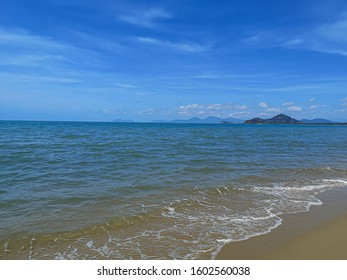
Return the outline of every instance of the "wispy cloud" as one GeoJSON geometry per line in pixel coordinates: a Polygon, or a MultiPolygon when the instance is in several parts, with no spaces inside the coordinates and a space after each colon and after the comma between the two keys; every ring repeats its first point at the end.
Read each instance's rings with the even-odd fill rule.
{"type": "Polygon", "coordinates": [[[297,39],[292,39],[283,43],[282,46],[285,47],[293,47],[301,45],[304,43],[304,40],[296,38],[297,39]]]}
{"type": "Polygon", "coordinates": [[[59,64],[76,64],[85,65],[88,63],[93,63],[94,53],[88,50],[79,48],[69,43],[61,42],[50,37],[37,35],[23,29],[8,29],[0,27],[0,64],[4,64],[18,66],[41,68],[38,70],[46,69],[59,64]],[[88,60],[80,59],[83,57],[88,57],[88,60]]]}
{"type": "Polygon", "coordinates": [[[267,92],[287,92],[302,91],[313,90],[317,90],[322,89],[327,87],[327,85],[321,84],[309,84],[303,85],[299,84],[301,85],[295,85],[285,86],[274,88],[266,88],[260,89],[260,91],[267,92]]]}
{"type": "Polygon", "coordinates": [[[39,35],[24,29],[0,27],[0,66],[2,66],[2,72],[0,72],[0,78],[3,84],[10,88],[21,87],[21,90],[42,90],[41,85],[53,91],[55,86],[65,84],[79,84],[80,88],[87,84],[100,83],[97,87],[102,83],[106,83],[111,89],[112,77],[102,75],[94,76],[94,70],[95,66],[101,65],[100,58],[97,53],[87,48],[81,48],[75,45],[51,37],[39,35]],[[23,89],[29,83],[31,87],[23,89]]]}
{"type": "Polygon", "coordinates": [[[26,30],[17,28],[7,29],[0,27],[0,41],[1,45],[10,47],[15,46],[27,49],[33,49],[37,48],[41,49],[58,50],[66,50],[71,48],[72,46],[58,42],[51,38],[47,37],[40,36],[32,34],[26,30]]]}
{"type": "Polygon", "coordinates": [[[164,10],[159,8],[153,8],[151,9],[139,11],[135,11],[126,15],[123,15],[119,16],[119,20],[134,25],[146,28],[151,28],[155,27],[158,21],[171,18],[172,16],[171,14],[164,10]]]}
{"type": "Polygon", "coordinates": [[[326,39],[332,42],[342,43],[346,43],[347,41],[347,36],[346,38],[347,30],[347,19],[344,19],[333,22],[320,25],[317,31],[320,35],[326,39]]]}
{"type": "Polygon", "coordinates": [[[0,65],[22,66],[29,67],[35,67],[48,62],[61,62],[67,59],[60,55],[31,54],[15,54],[9,55],[8,53],[6,54],[1,54],[0,52],[0,65]]]}
{"type": "Polygon", "coordinates": [[[334,21],[319,24],[312,28],[303,28],[294,33],[287,32],[285,33],[280,33],[276,30],[261,30],[254,34],[243,39],[242,43],[246,46],[254,48],[273,48],[296,49],[300,49],[317,52],[335,54],[345,56],[347,56],[347,12],[345,16],[334,21]]]}
{"type": "Polygon", "coordinates": [[[0,72],[0,80],[3,84],[4,83],[27,84],[41,84],[46,83],[48,84],[53,83],[70,84],[77,83],[81,83],[82,81],[76,77],[62,76],[43,75],[33,74],[24,74],[0,72]]]}
{"type": "Polygon", "coordinates": [[[104,39],[100,37],[77,31],[73,32],[84,42],[91,46],[108,51],[118,52],[122,52],[124,50],[124,46],[118,42],[115,42],[108,39],[104,39]]]}
{"type": "Polygon", "coordinates": [[[192,76],[192,78],[197,79],[204,79],[208,80],[221,79],[234,79],[245,80],[249,80],[253,79],[256,80],[259,78],[269,77],[265,74],[231,74],[209,73],[205,73],[203,74],[199,74],[192,76]]]}
{"type": "Polygon", "coordinates": [[[342,100],[342,106],[347,106],[347,97],[343,99],[342,100]]]}
{"type": "Polygon", "coordinates": [[[188,42],[173,42],[165,40],[161,40],[156,38],[148,37],[137,37],[138,41],[142,43],[154,45],[170,49],[177,51],[191,53],[197,53],[204,52],[208,51],[211,47],[211,45],[203,45],[192,42],[186,41],[188,42]]]}
{"type": "Polygon", "coordinates": [[[115,83],[116,86],[122,88],[126,88],[130,89],[139,88],[136,86],[131,84],[125,83],[115,83]]]}
{"type": "Polygon", "coordinates": [[[249,37],[244,38],[242,41],[245,45],[250,46],[257,46],[263,42],[262,34],[256,34],[258,35],[254,35],[249,37]]]}
{"type": "Polygon", "coordinates": [[[285,46],[296,48],[300,48],[319,52],[335,54],[347,56],[347,36],[346,38],[347,30],[347,18],[345,18],[330,22],[331,23],[325,23],[320,25],[316,28],[307,32],[303,32],[300,39],[294,39],[298,43],[289,46],[288,43],[283,45],[285,46]]]}

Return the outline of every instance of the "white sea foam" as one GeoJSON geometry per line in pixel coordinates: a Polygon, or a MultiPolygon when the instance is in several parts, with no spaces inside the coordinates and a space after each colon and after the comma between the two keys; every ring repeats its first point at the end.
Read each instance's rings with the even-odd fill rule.
{"type": "MultiPolygon", "coordinates": [[[[303,181],[299,180],[290,182],[274,183],[270,186],[258,185],[243,187],[219,186],[213,189],[202,189],[188,190],[188,195],[184,194],[178,198],[165,200],[158,211],[157,207],[146,207],[155,204],[151,203],[141,205],[140,212],[128,217],[123,217],[120,221],[121,228],[115,227],[111,221],[105,223],[102,227],[96,226],[91,229],[100,233],[73,240],[66,241],[64,249],[54,253],[54,258],[59,259],[99,258],[122,259],[186,259],[215,258],[222,247],[228,243],[248,239],[252,237],[268,233],[282,224],[281,214],[304,212],[308,211],[312,205],[319,205],[323,203],[315,196],[326,190],[347,186],[347,180],[343,178],[332,179],[310,180],[303,181]],[[102,232],[98,228],[103,228],[102,232]]],[[[34,254],[35,248],[30,249],[31,258],[39,258],[41,253],[34,254]]],[[[41,256],[45,256],[43,250],[41,256]]]]}
{"type": "Polygon", "coordinates": [[[341,179],[326,179],[322,180],[325,182],[329,182],[335,184],[337,184],[342,187],[345,186],[347,186],[347,180],[341,179]]]}

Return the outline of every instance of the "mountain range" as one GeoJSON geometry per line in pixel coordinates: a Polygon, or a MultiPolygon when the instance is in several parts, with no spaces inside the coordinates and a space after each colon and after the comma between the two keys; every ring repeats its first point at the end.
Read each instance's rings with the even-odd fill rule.
{"type": "MultiPolygon", "coordinates": [[[[232,118],[220,118],[212,116],[208,116],[210,117],[203,118],[193,117],[188,119],[184,119],[164,120],[154,120],[149,122],[152,123],[182,123],[201,124],[210,124],[229,123],[227,124],[236,123],[242,123],[245,121],[244,120],[232,118]]],[[[116,119],[112,121],[115,122],[121,122],[119,123],[128,122],[134,122],[133,120],[117,119],[116,119]]]]}
{"type": "Polygon", "coordinates": [[[312,123],[310,124],[314,123],[318,124],[329,123],[336,123],[330,120],[319,118],[315,118],[317,119],[308,120],[310,119],[301,119],[300,121],[304,123],[312,123]]]}
{"type": "MultiPolygon", "coordinates": [[[[246,121],[239,119],[228,117],[230,118],[222,118],[211,116],[202,119],[202,118],[195,117],[188,119],[177,119],[165,121],[163,120],[156,120],[150,122],[152,123],[180,123],[203,124],[239,124],[243,123],[250,124],[337,124],[339,123],[329,120],[320,118],[312,119],[313,120],[308,119],[304,119],[298,120],[288,116],[284,114],[280,114],[269,119],[255,118],[246,121]]],[[[132,120],[116,119],[112,122],[135,122],[132,120]]]]}
{"type": "Polygon", "coordinates": [[[220,118],[212,116],[209,116],[209,117],[201,119],[202,118],[194,117],[186,120],[176,119],[168,121],[163,121],[166,123],[199,123],[204,124],[202,123],[209,124],[217,124],[222,122],[233,123],[242,123],[243,121],[243,120],[232,118],[220,118]]]}

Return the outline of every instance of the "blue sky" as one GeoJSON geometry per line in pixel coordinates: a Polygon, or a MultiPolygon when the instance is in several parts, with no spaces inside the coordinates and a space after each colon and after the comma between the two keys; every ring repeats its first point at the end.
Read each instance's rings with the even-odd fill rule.
{"type": "Polygon", "coordinates": [[[253,117],[270,117],[282,112],[297,118],[310,118],[321,117],[347,122],[347,0],[293,0],[289,1],[265,0],[198,1],[192,0],[153,1],[69,0],[1,0],[0,19],[0,119],[108,121],[115,119],[130,119],[139,121],[179,119],[213,116],[246,119],[253,117]]]}

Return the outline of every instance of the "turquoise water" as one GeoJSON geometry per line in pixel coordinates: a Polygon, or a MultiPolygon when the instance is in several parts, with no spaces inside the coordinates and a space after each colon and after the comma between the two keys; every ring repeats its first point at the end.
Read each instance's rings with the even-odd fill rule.
{"type": "Polygon", "coordinates": [[[265,233],[282,224],[279,214],[308,211],[311,205],[322,203],[315,197],[319,193],[329,189],[347,186],[347,126],[289,125],[228,125],[113,123],[47,122],[27,122],[1,121],[0,126],[0,242],[5,249],[0,258],[75,259],[172,259],[205,259],[214,258],[219,249],[226,243],[265,233]]]}

